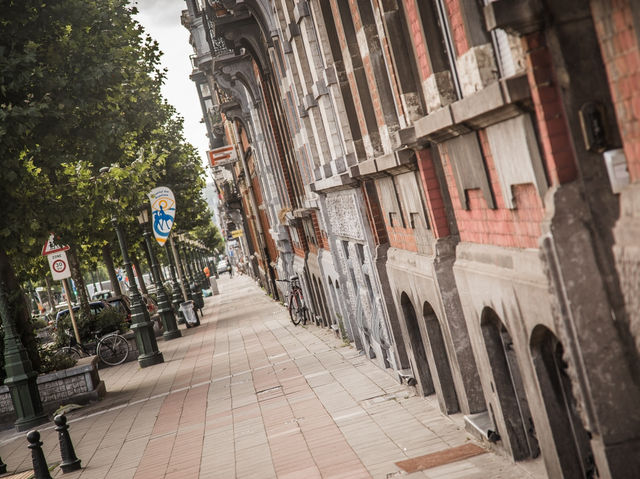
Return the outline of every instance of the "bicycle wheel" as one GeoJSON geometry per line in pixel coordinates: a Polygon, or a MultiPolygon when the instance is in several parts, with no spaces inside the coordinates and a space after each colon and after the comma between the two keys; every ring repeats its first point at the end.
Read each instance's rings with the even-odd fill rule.
{"type": "Polygon", "coordinates": [[[97,346],[97,355],[104,363],[110,366],[121,364],[127,359],[129,352],[129,347],[127,341],[122,336],[115,334],[102,337],[97,346]]]}
{"type": "Polygon", "coordinates": [[[291,292],[289,300],[289,311],[291,320],[294,325],[298,325],[302,321],[306,321],[304,310],[304,303],[301,295],[299,290],[295,290],[291,292]]]}
{"type": "Polygon", "coordinates": [[[58,357],[59,356],[68,356],[76,360],[76,361],[82,357],[81,353],[77,349],[70,347],[66,346],[61,348],[57,351],[55,352],[54,356],[58,357]]]}

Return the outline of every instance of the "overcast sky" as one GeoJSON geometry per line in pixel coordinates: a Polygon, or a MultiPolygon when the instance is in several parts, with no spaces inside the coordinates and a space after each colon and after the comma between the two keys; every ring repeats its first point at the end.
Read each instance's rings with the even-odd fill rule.
{"type": "Polygon", "coordinates": [[[158,42],[163,55],[161,59],[162,66],[168,69],[167,78],[163,87],[163,95],[177,110],[184,119],[186,139],[199,150],[202,163],[206,164],[205,160],[208,147],[205,124],[200,122],[202,114],[196,90],[195,85],[189,78],[192,69],[189,57],[194,52],[189,42],[189,32],[180,24],[181,11],[186,8],[185,0],[137,0],[136,4],[139,10],[138,20],[149,34],[158,42]]]}

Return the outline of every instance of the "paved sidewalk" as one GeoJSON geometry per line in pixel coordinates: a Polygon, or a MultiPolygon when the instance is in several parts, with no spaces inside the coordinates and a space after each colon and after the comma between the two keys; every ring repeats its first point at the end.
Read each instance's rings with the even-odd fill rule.
{"type": "MultiPolygon", "coordinates": [[[[202,327],[183,330],[183,338],[159,344],[166,362],[141,370],[135,362],[100,371],[108,392],[102,401],[70,413],[70,431],[84,470],[64,475],[68,479],[112,478],[124,479],[193,478],[347,478],[425,477],[430,478],[546,478],[541,460],[515,464],[491,452],[408,475],[395,462],[453,448],[471,442],[462,428],[462,415],[442,416],[434,397],[418,398],[413,390],[397,383],[387,371],[381,370],[353,348],[342,343],[330,331],[313,326],[296,327],[291,324],[286,310],[266,296],[250,279],[242,276],[220,279],[221,295],[207,299],[202,327]]],[[[25,436],[6,431],[0,435],[0,455],[12,473],[31,468],[25,436]]],[[[50,427],[41,429],[45,454],[50,464],[60,460],[56,432],[50,427]]],[[[63,477],[58,468],[53,477],[63,477]]]]}

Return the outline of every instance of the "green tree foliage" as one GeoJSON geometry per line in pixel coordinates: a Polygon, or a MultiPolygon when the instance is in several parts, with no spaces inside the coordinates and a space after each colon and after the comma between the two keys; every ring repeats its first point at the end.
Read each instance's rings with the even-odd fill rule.
{"type": "Polygon", "coordinates": [[[41,247],[52,230],[71,247],[81,264],[96,264],[105,243],[116,244],[110,217],[116,215],[135,245],[141,234],[134,219],[141,204],[147,201],[146,194],[153,186],[166,185],[174,190],[181,216],[179,228],[188,229],[205,223],[199,190],[204,186],[200,162],[194,149],[184,141],[181,121],[159,92],[165,74],[159,67],[160,52],[157,43],[148,37],[133,17],[136,11],[126,0],[4,0],[0,12],[0,176],[0,279],[11,293],[12,315],[16,317],[24,341],[28,342],[28,312],[19,285],[19,281],[46,271],[46,260],[39,257],[41,247]]]}

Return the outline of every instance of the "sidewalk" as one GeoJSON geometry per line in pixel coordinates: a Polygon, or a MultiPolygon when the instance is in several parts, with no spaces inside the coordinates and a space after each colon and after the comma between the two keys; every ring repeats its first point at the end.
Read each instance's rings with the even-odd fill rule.
{"type": "MultiPolygon", "coordinates": [[[[397,383],[389,373],[380,369],[353,348],[345,345],[325,328],[292,326],[285,309],[265,295],[251,280],[243,276],[219,280],[221,295],[207,298],[202,327],[183,330],[183,338],[159,343],[166,362],[140,370],[136,361],[100,371],[108,392],[103,400],[69,414],[71,436],[84,469],[63,476],[57,468],[53,477],[92,479],[111,477],[120,479],[259,478],[389,478],[394,477],[461,478],[546,478],[541,460],[515,464],[490,452],[407,475],[395,462],[472,443],[462,428],[462,415],[442,416],[434,397],[418,398],[413,390],[397,383]]],[[[24,434],[0,433],[0,455],[12,473],[31,469],[31,459],[24,434]]],[[[41,429],[44,451],[49,463],[60,462],[57,433],[49,426],[41,429]]]]}

